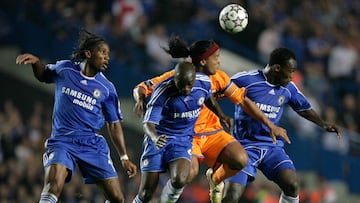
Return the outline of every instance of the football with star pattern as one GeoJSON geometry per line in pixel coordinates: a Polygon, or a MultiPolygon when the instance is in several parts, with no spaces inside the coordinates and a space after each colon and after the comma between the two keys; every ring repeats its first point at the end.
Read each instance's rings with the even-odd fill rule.
{"type": "Polygon", "coordinates": [[[248,21],[248,14],[246,10],[241,6],[237,4],[229,4],[222,9],[219,15],[219,22],[222,29],[227,32],[233,34],[238,33],[242,31],[247,27],[248,21]]]}

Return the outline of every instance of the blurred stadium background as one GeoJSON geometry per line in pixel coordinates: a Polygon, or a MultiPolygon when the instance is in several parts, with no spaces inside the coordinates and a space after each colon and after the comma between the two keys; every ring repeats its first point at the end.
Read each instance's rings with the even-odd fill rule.
{"type": "MultiPolygon", "coordinates": [[[[53,88],[35,81],[30,68],[15,65],[15,58],[19,53],[28,52],[35,54],[47,62],[68,58],[76,44],[77,34],[81,27],[105,37],[112,49],[110,69],[106,74],[116,86],[122,103],[122,110],[125,116],[124,129],[127,143],[132,159],[138,164],[142,138],[141,121],[132,114],[132,88],[141,81],[170,69],[174,63],[160,48],[173,33],[180,36],[190,42],[201,39],[213,39],[219,43],[222,48],[222,68],[231,75],[237,71],[263,68],[272,49],[279,46],[286,46],[295,52],[299,63],[298,71],[294,81],[311,101],[313,106],[326,120],[337,123],[342,129],[343,139],[338,141],[335,135],[326,133],[311,123],[304,120],[290,111],[286,111],[281,125],[287,129],[292,142],[286,149],[294,161],[302,180],[302,186],[300,199],[302,203],[360,203],[360,62],[360,1],[320,0],[316,1],[306,0],[251,0],[245,1],[209,0],[50,0],[1,0],[0,6],[0,96],[0,203],[16,202],[37,202],[43,184],[43,171],[42,164],[43,142],[50,135],[53,97],[53,88]],[[249,23],[245,31],[235,35],[228,35],[218,27],[217,16],[221,8],[228,3],[238,3],[248,10],[249,16],[249,23]]],[[[102,194],[93,186],[83,184],[78,173],[66,187],[59,201],[68,203],[103,202],[102,194]]],[[[259,174],[258,179],[247,190],[241,202],[252,203],[267,203],[278,202],[279,188],[259,174]]],[[[190,203],[208,203],[208,185],[203,172],[206,167],[202,166],[202,172],[192,184],[187,186],[179,202],[190,203]]],[[[129,180],[117,161],[123,189],[129,203],[136,193],[140,180],[139,174],[134,180],[129,180]]],[[[225,99],[221,104],[227,114],[232,115],[233,105],[225,99]]],[[[166,179],[164,174],[158,192],[166,179]]],[[[114,153],[114,161],[118,158],[114,153]]]]}

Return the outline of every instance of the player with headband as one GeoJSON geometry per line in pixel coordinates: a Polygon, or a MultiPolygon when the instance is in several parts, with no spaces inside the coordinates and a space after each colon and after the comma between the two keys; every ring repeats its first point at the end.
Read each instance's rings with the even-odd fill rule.
{"type": "MultiPolygon", "coordinates": [[[[199,164],[203,161],[210,167],[207,171],[206,174],[210,184],[210,196],[211,202],[221,202],[223,186],[223,180],[234,175],[244,168],[249,160],[246,152],[240,143],[235,140],[226,130],[230,131],[232,128],[232,121],[220,120],[209,108],[203,107],[194,128],[195,134],[193,141],[191,171],[188,179],[188,183],[192,181],[199,171],[199,164]],[[222,124],[225,124],[226,131],[222,124]]],[[[211,89],[213,94],[216,98],[228,97],[233,102],[240,105],[248,114],[268,127],[273,140],[276,141],[276,136],[282,137],[289,142],[289,140],[284,129],[274,125],[250,99],[246,97],[246,89],[238,87],[230,81],[230,77],[223,71],[219,69],[220,65],[220,48],[218,44],[211,40],[203,40],[194,42],[188,49],[186,42],[177,36],[172,36],[169,41],[169,50],[164,50],[174,58],[187,58],[189,55],[197,71],[209,75],[212,85],[211,89]]],[[[139,116],[143,116],[146,105],[146,98],[150,96],[155,86],[160,82],[170,77],[174,74],[174,69],[159,76],[140,83],[134,88],[133,95],[136,102],[134,108],[134,112],[139,116]]],[[[169,182],[164,187],[160,198],[166,200],[176,188],[169,182]]]]}

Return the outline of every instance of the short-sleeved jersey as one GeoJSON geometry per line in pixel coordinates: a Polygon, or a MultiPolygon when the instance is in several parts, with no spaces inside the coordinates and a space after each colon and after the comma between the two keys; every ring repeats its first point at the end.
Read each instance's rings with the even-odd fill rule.
{"type": "Polygon", "coordinates": [[[168,135],[169,137],[174,136],[178,137],[185,136],[194,135],[194,125],[200,113],[201,108],[203,107],[204,101],[211,97],[211,85],[209,77],[201,73],[196,73],[196,79],[193,87],[189,95],[180,95],[175,93],[175,84],[172,77],[162,82],[155,88],[147,105],[147,110],[145,114],[143,122],[150,122],[156,124],[156,129],[159,135],[164,134],[168,135]]]}
{"type": "MultiPolygon", "coordinates": [[[[230,98],[233,102],[237,104],[243,102],[245,92],[245,88],[240,88],[232,83],[229,76],[223,71],[217,69],[216,74],[209,76],[211,81],[212,87],[211,86],[212,92],[216,97],[220,97],[224,96],[230,98]]],[[[202,135],[211,134],[223,128],[221,124],[220,119],[209,109],[205,106],[202,110],[199,118],[195,126],[195,131],[198,135],[202,135]]]]}
{"type": "MultiPolygon", "coordinates": [[[[278,125],[284,110],[285,103],[286,104],[290,105],[293,110],[300,111],[311,109],[311,105],[306,98],[300,91],[293,82],[288,83],[285,87],[281,86],[275,86],[267,82],[264,74],[262,70],[256,70],[254,71],[237,73],[230,79],[238,86],[246,87],[247,91],[246,96],[252,100],[274,124],[278,125]]],[[[245,113],[239,105],[235,105],[235,112],[234,116],[235,120],[233,135],[244,145],[251,143],[253,144],[257,142],[264,145],[272,145],[272,140],[269,134],[268,128],[263,124],[255,120],[245,113]]],[[[284,145],[284,141],[280,138],[277,139],[277,145],[282,146],[284,145]]]]}
{"type": "MultiPolygon", "coordinates": [[[[216,74],[209,76],[211,83],[211,89],[213,94],[219,96],[225,96],[231,99],[236,104],[243,102],[245,92],[246,92],[245,88],[238,88],[235,84],[231,82],[230,77],[223,71],[217,69],[216,74]]],[[[202,135],[211,134],[214,132],[223,129],[219,119],[211,110],[205,106],[201,110],[200,115],[195,125],[195,133],[198,135],[202,135]]],[[[165,80],[170,77],[174,75],[174,70],[171,70],[157,77],[148,80],[137,85],[137,86],[146,89],[146,96],[149,96],[152,92],[154,87],[160,82],[165,80]]]]}
{"type": "Polygon", "coordinates": [[[94,77],[86,77],[81,71],[83,64],[74,62],[67,60],[59,61],[55,64],[49,64],[46,66],[47,72],[50,77],[49,83],[55,83],[55,102],[53,112],[52,136],[81,135],[92,134],[101,129],[105,122],[115,122],[123,119],[117,94],[114,85],[101,73],[96,74],[94,77]]]}
{"type": "Polygon", "coordinates": [[[171,70],[167,72],[166,72],[161,75],[150,79],[140,83],[137,86],[145,89],[145,97],[149,97],[152,93],[155,87],[161,82],[168,79],[173,76],[174,76],[175,70],[171,70]]]}

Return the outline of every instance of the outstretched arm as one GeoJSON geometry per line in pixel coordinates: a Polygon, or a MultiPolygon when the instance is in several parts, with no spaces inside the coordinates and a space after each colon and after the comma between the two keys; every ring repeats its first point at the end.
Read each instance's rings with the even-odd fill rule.
{"type": "Polygon", "coordinates": [[[119,121],[112,123],[108,123],[108,128],[110,136],[111,139],[120,157],[121,162],[123,167],[126,169],[127,173],[129,176],[131,178],[135,176],[137,172],[137,168],[136,165],[131,162],[128,157],[125,145],[125,141],[122,128],[120,121],[119,121]]]}
{"type": "Polygon", "coordinates": [[[322,120],[318,114],[312,109],[309,110],[301,111],[296,112],[299,114],[299,115],[310,121],[311,121],[319,126],[325,130],[329,132],[333,132],[336,133],[338,138],[340,139],[342,136],[338,128],[335,124],[331,124],[326,122],[322,120]]]}
{"type": "Polygon", "coordinates": [[[288,138],[286,130],[280,127],[276,126],[273,122],[268,119],[264,113],[260,110],[256,104],[247,97],[245,97],[242,103],[239,103],[239,104],[245,112],[253,118],[260,122],[265,124],[270,130],[270,135],[272,139],[274,144],[276,143],[276,136],[279,136],[283,138],[287,143],[291,143],[289,138],[288,138]]]}
{"type": "Polygon", "coordinates": [[[145,98],[149,97],[153,91],[155,86],[166,79],[174,75],[174,69],[170,71],[166,72],[161,75],[142,82],[137,85],[133,90],[133,97],[135,101],[135,104],[133,108],[134,113],[141,118],[143,117],[146,110],[146,103],[145,98]]]}
{"type": "Polygon", "coordinates": [[[16,60],[16,64],[28,64],[32,65],[33,72],[35,77],[41,82],[45,82],[46,78],[45,70],[45,66],[40,60],[38,57],[28,53],[24,54],[22,54],[17,57],[16,60]]]}

